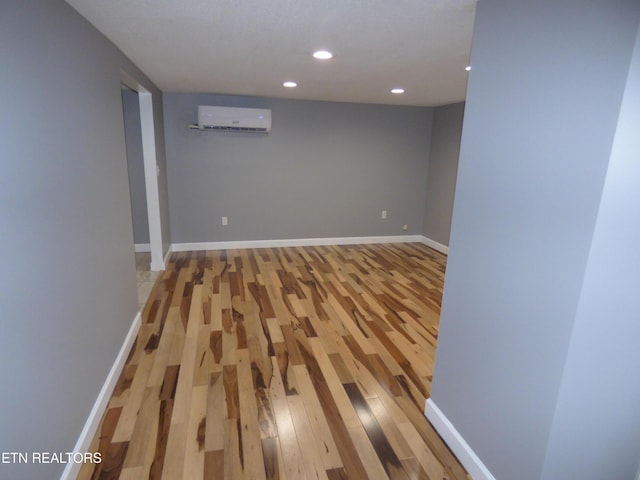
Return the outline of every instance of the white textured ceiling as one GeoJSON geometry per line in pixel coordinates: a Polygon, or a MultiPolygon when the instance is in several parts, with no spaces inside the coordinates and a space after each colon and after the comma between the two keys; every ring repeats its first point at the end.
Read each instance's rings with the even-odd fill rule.
{"type": "Polygon", "coordinates": [[[463,68],[468,64],[476,0],[67,0],[67,2],[109,38],[165,92],[202,92],[350,102],[434,106],[460,101],[465,97],[467,73],[463,68]],[[313,59],[310,54],[317,49],[330,49],[336,57],[324,62],[313,59]],[[286,79],[298,82],[296,89],[286,89],[281,85],[286,79]],[[392,87],[403,87],[407,93],[397,96],[388,92],[392,87]]]}

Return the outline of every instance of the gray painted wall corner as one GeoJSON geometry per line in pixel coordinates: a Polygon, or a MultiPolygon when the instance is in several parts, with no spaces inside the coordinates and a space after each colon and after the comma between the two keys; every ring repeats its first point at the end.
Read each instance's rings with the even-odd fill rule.
{"type": "Polygon", "coordinates": [[[631,479],[637,474],[640,455],[640,350],[637,345],[640,334],[640,299],[637,294],[640,268],[640,163],[640,138],[637,133],[640,125],[640,34],[639,28],[611,153],[572,335],[564,371],[544,466],[543,479],[573,478],[596,479],[606,478],[631,479]],[[588,435],[575,435],[582,430],[588,420],[588,435]],[[567,459],[581,459],[574,462],[567,459]]]}
{"type": "MultiPolygon", "coordinates": [[[[564,371],[576,327],[580,328],[579,305],[607,169],[638,23],[638,3],[634,1],[591,1],[586,9],[583,2],[571,0],[516,3],[499,0],[484,0],[478,3],[457,183],[432,398],[497,479],[541,480],[546,457],[559,454],[567,468],[580,465],[583,459],[566,451],[548,451],[560,402],[571,397],[562,393],[564,371]]],[[[612,461],[607,478],[621,478],[624,467],[612,461]]],[[[573,441],[584,444],[584,431],[574,433],[573,441]]],[[[562,478],[598,478],[572,474],[562,478]]],[[[637,392],[624,388],[620,394],[637,392]]],[[[615,285],[624,278],[609,280],[615,285]]]]}
{"type": "Polygon", "coordinates": [[[448,246],[451,226],[451,222],[462,131],[462,123],[464,111],[464,102],[434,108],[433,118],[432,139],[429,157],[428,177],[426,187],[426,196],[423,235],[439,243],[448,246]]]}

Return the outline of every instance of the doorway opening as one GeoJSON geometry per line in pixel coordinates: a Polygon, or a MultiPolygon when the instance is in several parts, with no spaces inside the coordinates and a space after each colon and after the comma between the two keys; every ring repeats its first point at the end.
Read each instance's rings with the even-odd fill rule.
{"type": "Polygon", "coordinates": [[[138,305],[139,311],[143,308],[150,294],[159,272],[151,271],[151,248],[149,230],[149,215],[147,205],[147,195],[145,181],[145,171],[142,138],[139,97],[138,92],[121,83],[121,91],[123,111],[128,175],[135,258],[137,282],[138,305]]]}
{"type": "Polygon", "coordinates": [[[143,160],[145,198],[146,198],[147,224],[149,235],[150,271],[156,271],[164,270],[163,245],[161,227],[158,183],[159,169],[156,158],[155,135],[155,130],[153,112],[153,100],[151,92],[136,80],[125,72],[121,72],[121,85],[137,95],[139,117],[141,148],[143,160]]]}
{"type": "Polygon", "coordinates": [[[157,165],[155,145],[155,132],[153,118],[152,94],[130,76],[121,73],[121,92],[124,124],[133,234],[134,242],[133,248],[136,266],[138,302],[139,309],[143,308],[160,271],[165,269],[162,247],[158,186],[159,169],[157,165]]]}

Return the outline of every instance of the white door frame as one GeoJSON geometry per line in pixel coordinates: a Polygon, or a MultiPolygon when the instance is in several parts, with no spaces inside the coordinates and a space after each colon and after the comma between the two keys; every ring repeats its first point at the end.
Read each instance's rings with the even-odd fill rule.
{"type": "Polygon", "coordinates": [[[162,247],[162,237],[158,181],[160,170],[157,163],[153,109],[153,94],[137,80],[126,72],[121,71],[120,77],[121,83],[138,93],[141,127],[142,147],[144,163],[145,183],[149,229],[151,259],[150,270],[159,271],[165,269],[162,247]]]}

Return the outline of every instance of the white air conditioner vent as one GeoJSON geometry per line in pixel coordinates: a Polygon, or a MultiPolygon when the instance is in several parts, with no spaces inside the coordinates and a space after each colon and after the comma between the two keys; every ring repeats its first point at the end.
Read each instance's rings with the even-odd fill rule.
{"type": "Polygon", "coordinates": [[[266,109],[244,108],[233,107],[205,106],[198,106],[198,129],[245,132],[267,133],[271,131],[271,109],[266,109]]]}

